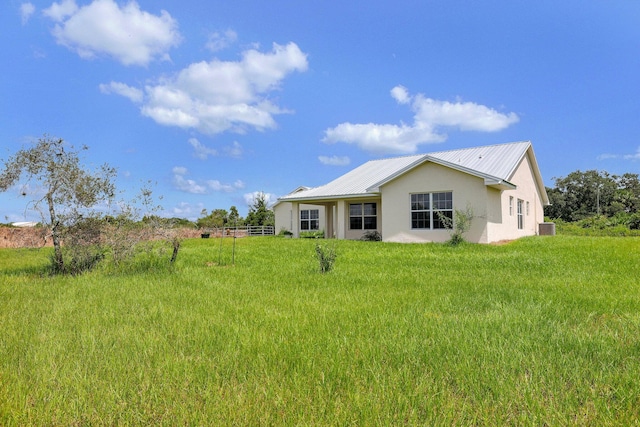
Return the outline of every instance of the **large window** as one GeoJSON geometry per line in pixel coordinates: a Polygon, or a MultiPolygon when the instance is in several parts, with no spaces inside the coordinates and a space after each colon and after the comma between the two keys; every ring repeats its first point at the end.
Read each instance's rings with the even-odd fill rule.
{"type": "Polygon", "coordinates": [[[308,210],[300,210],[300,230],[319,230],[319,209],[312,209],[308,210]]]}
{"type": "Polygon", "coordinates": [[[517,219],[518,229],[523,229],[524,227],[524,208],[523,210],[524,201],[518,198],[517,203],[517,219]]]}
{"type": "Polygon", "coordinates": [[[350,230],[373,230],[377,229],[377,210],[376,203],[357,203],[353,204],[350,204],[350,230]]]}
{"type": "Polygon", "coordinates": [[[453,219],[453,209],[452,192],[440,192],[436,193],[423,193],[411,195],[411,225],[412,229],[443,229],[447,227],[443,218],[453,219]]]}

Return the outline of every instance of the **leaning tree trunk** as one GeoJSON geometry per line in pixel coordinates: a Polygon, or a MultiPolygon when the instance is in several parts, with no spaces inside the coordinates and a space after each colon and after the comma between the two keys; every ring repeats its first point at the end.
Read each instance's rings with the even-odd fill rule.
{"type": "Polygon", "coordinates": [[[62,253],[59,223],[56,217],[52,193],[50,191],[47,195],[47,200],[49,211],[51,223],[51,228],[52,238],[54,249],[54,264],[56,272],[64,272],[64,261],[62,253]]]}

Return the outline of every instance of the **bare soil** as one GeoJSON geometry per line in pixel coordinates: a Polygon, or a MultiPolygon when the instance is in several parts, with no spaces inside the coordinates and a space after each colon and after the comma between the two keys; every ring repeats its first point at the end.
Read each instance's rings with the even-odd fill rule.
{"type": "Polygon", "coordinates": [[[46,238],[49,234],[47,229],[40,227],[27,227],[23,228],[0,226],[0,248],[36,248],[48,246],[52,246],[52,242],[50,238],[46,238]]]}
{"type": "MultiPolygon", "coordinates": [[[[42,227],[14,227],[0,226],[0,248],[29,248],[52,247],[52,241],[49,235],[49,230],[42,227]]],[[[181,229],[179,233],[179,238],[200,238],[203,231],[194,229],[181,229]]],[[[211,237],[216,237],[216,233],[211,233],[211,237]]],[[[221,233],[217,233],[218,238],[221,233]]]]}

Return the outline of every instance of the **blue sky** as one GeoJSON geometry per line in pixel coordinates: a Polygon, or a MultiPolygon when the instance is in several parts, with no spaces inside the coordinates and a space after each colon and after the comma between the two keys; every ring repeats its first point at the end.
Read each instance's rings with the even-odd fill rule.
{"type": "MultiPolygon", "coordinates": [[[[244,217],[256,191],[265,193],[272,201],[301,185],[314,186],[326,183],[369,159],[531,139],[546,184],[575,170],[599,169],[615,174],[640,172],[640,2],[636,1],[361,1],[253,1],[85,0],[39,1],[5,0],[0,6],[0,44],[4,59],[0,64],[0,158],[5,159],[30,141],[47,133],[77,146],[89,145],[84,163],[97,166],[105,161],[118,169],[117,185],[128,199],[146,181],[153,181],[165,215],[196,219],[201,211],[236,206],[244,217]]],[[[0,223],[33,219],[19,185],[0,195],[0,223]]]]}

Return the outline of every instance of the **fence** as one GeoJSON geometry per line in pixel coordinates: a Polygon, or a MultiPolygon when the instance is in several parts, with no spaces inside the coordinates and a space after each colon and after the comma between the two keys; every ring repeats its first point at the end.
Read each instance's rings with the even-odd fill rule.
{"type": "Polygon", "coordinates": [[[238,226],[236,227],[226,227],[203,229],[201,236],[202,238],[215,237],[235,237],[258,236],[267,236],[274,235],[274,226],[238,226]]]}

